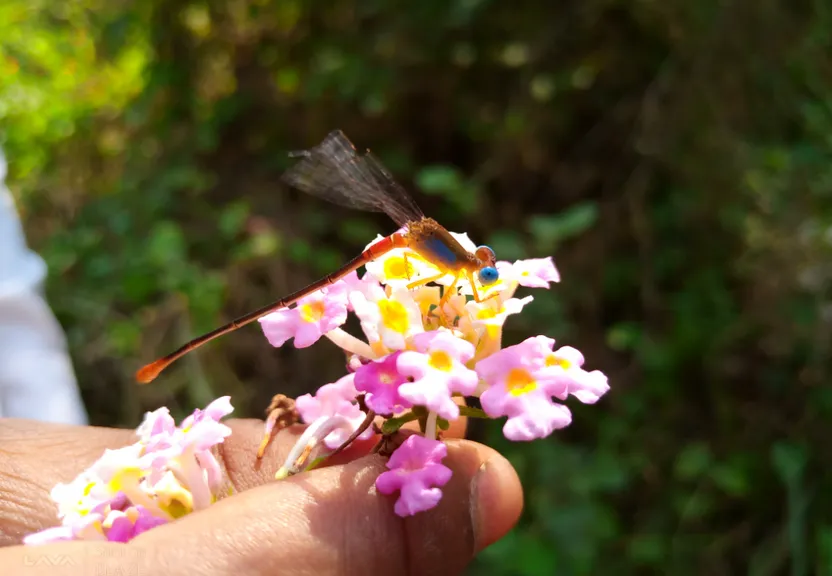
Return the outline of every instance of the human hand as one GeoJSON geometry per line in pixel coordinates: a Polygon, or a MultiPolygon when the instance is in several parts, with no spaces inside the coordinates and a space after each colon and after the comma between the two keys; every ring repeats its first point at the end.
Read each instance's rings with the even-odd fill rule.
{"type": "MultiPolygon", "coordinates": [[[[0,562],[6,575],[31,574],[31,566],[53,566],[49,574],[246,574],[298,574],[347,575],[373,573],[428,574],[460,574],[476,553],[502,537],[517,522],[522,506],[522,490],[514,469],[497,451],[466,440],[448,440],[448,456],[442,462],[454,471],[439,506],[427,512],[402,519],[393,512],[394,499],[375,493],[374,481],[385,470],[383,457],[367,454],[374,441],[356,443],[321,468],[274,483],[273,474],[299,435],[298,429],[281,430],[259,468],[255,464],[255,454],[262,435],[262,421],[236,419],[226,422],[234,433],[217,447],[217,455],[229,483],[238,493],[169,524],[156,527],[125,544],[83,541],[33,546],[18,546],[23,536],[57,524],[55,506],[48,493],[56,483],[69,481],[100,457],[104,449],[125,446],[135,441],[133,430],[62,426],[22,420],[0,420],[0,546],[0,562]]],[[[449,436],[462,436],[465,424],[449,429],[449,436]]]]}

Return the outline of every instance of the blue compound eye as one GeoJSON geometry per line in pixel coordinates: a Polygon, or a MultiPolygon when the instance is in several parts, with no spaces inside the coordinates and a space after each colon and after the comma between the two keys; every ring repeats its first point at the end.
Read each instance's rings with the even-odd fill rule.
{"type": "Polygon", "coordinates": [[[497,269],[491,266],[487,266],[480,269],[478,272],[479,279],[482,284],[488,286],[486,285],[494,284],[499,278],[499,273],[497,269]]]}

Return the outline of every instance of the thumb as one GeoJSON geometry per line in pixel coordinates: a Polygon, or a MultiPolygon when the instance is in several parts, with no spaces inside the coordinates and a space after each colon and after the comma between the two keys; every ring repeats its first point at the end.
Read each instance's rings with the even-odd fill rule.
{"type": "Polygon", "coordinates": [[[208,571],[213,566],[229,566],[243,574],[314,574],[345,575],[381,573],[410,574],[459,574],[478,551],[503,536],[515,524],[523,504],[519,479],[508,461],[492,449],[468,441],[449,442],[448,456],[443,462],[454,471],[452,479],[443,489],[444,496],[437,508],[404,520],[393,513],[394,498],[380,495],[374,489],[375,478],[385,469],[383,457],[370,456],[253,489],[219,502],[204,512],[147,532],[134,541],[136,545],[158,548],[162,565],[192,572],[208,571]]]}
{"type": "Polygon", "coordinates": [[[12,547],[0,552],[0,564],[7,566],[23,566],[41,554],[57,564],[64,557],[77,561],[65,574],[104,573],[90,561],[129,573],[203,574],[236,573],[249,575],[298,574],[354,575],[383,572],[401,574],[461,574],[476,553],[503,536],[517,521],[523,504],[519,479],[508,461],[492,449],[467,441],[448,441],[448,455],[442,463],[454,470],[452,480],[443,487],[444,497],[435,509],[404,519],[393,514],[394,497],[381,496],[374,489],[375,478],[385,469],[383,458],[373,455],[348,463],[324,468],[252,489],[217,502],[209,508],[144,533],[128,544],[72,543],[33,547],[12,547]]]}

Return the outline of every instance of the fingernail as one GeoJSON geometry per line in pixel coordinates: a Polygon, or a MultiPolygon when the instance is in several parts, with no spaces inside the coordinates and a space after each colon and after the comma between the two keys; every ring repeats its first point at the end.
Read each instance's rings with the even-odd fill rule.
{"type": "Polygon", "coordinates": [[[516,472],[509,462],[501,456],[493,456],[481,465],[472,482],[471,508],[470,512],[474,535],[475,552],[479,552],[503,537],[510,530],[517,520],[522,510],[522,493],[516,472]]]}

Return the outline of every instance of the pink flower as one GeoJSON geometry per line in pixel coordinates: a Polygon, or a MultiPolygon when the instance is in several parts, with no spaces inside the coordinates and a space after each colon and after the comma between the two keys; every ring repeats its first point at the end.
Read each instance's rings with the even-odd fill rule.
{"type": "Polygon", "coordinates": [[[560,379],[566,388],[565,393],[557,396],[565,400],[566,394],[571,394],[584,404],[593,404],[609,390],[609,386],[607,376],[598,370],[587,372],[580,367],[584,364],[584,357],[576,348],[565,346],[546,355],[546,366],[555,371],[555,377],[560,379]]]}
{"type": "Polygon", "coordinates": [[[370,409],[379,414],[386,415],[398,413],[413,405],[399,394],[399,387],[407,381],[407,377],[398,372],[397,362],[402,352],[396,352],[380,359],[359,367],[355,373],[355,387],[357,391],[366,393],[365,402],[370,409]]]}
{"type": "Polygon", "coordinates": [[[506,262],[497,262],[497,268],[500,273],[501,279],[505,274],[506,279],[515,281],[522,286],[536,288],[549,288],[550,282],[556,283],[560,281],[560,276],[551,257],[545,258],[518,260],[512,264],[506,262]]]}
{"type": "Polygon", "coordinates": [[[552,402],[552,396],[564,397],[568,390],[568,383],[563,377],[562,371],[550,369],[545,363],[550,355],[554,340],[541,336],[530,338],[519,344],[499,351],[476,364],[476,371],[489,387],[481,394],[480,399],[484,411],[491,417],[509,416],[502,430],[507,439],[518,441],[527,441],[548,436],[555,430],[567,426],[571,421],[571,413],[565,406],[552,402]]]}
{"type": "Polygon", "coordinates": [[[194,413],[186,417],[179,426],[183,429],[189,429],[202,422],[211,422],[216,423],[226,416],[233,412],[233,408],[230,402],[230,396],[225,396],[212,401],[204,410],[196,409],[194,413]]]}
{"type": "Polygon", "coordinates": [[[125,511],[115,510],[111,511],[101,524],[106,530],[107,541],[126,543],[127,542],[144,532],[157,526],[167,523],[167,520],[150,514],[148,510],[140,506],[128,507],[125,511]]]}
{"type": "MultiPolygon", "coordinates": [[[[359,292],[369,300],[377,300],[385,297],[384,289],[377,279],[367,272],[360,278],[357,272],[353,271],[340,280],[340,284],[343,284],[349,300],[349,293],[359,292]]],[[[353,311],[352,303],[348,301],[348,310],[353,311]]]]}
{"type": "MultiPolygon", "coordinates": [[[[325,385],[318,389],[314,396],[307,394],[296,398],[295,406],[304,422],[311,424],[318,421],[336,419],[340,422],[337,427],[325,436],[324,443],[329,449],[334,449],[340,446],[361,424],[366,416],[354,402],[357,392],[353,383],[356,374],[348,374],[334,383],[325,385]]],[[[368,429],[360,435],[358,439],[367,439],[373,434],[372,429],[368,429]]]]}
{"type": "Polygon", "coordinates": [[[376,349],[380,348],[390,351],[404,349],[409,338],[424,331],[421,311],[412,294],[402,285],[391,290],[389,297],[384,291],[369,298],[360,292],[351,292],[349,298],[356,315],[360,320],[362,329],[367,338],[370,345],[376,349]]]}
{"type": "Polygon", "coordinates": [[[168,408],[163,407],[151,412],[147,412],[143,421],[137,429],[136,432],[140,439],[140,442],[146,445],[151,444],[151,438],[161,438],[173,434],[176,428],[175,422],[171,415],[168,408]]]}
{"type": "Polygon", "coordinates": [[[473,344],[455,336],[448,330],[437,330],[415,335],[412,341],[416,351],[404,351],[398,358],[397,365],[399,374],[413,378],[413,381],[400,385],[399,392],[400,396],[415,405],[424,406],[446,419],[451,420],[459,417],[459,407],[450,397],[455,392],[465,395],[472,395],[478,386],[478,375],[464,365],[476,354],[473,344]]]}
{"type": "Polygon", "coordinates": [[[121,448],[105,450],[100,458],[68,484],[57,484],[49,494],[58,507],[57,515],[62,525],[27,536],[24,540],[25,545],[67,540],[105,540],[125,542],[147,530],[214,503],[222,480],[222,471],[210,449],[230,435],[231,429],[218,421],[233,410],[227,396],[216,400],[203,410],[197,410],[177,427],[166,407],[147,414],[137,430],[138,442],[121,448]]]}
{"type": "Polygon", "coordinates": [[[144,455],[139,464],[148,470],[147,482],[154,486],[168,470],[176,470],[177,476],[182,479],[186,488],[191,492],[195,509],[201,509],[214,502],[214,493],[220,486],[222,478],[221,467],[210,449],[222,442],[231,434],[231,429],[219,420],[233,411],[229,397],[225,396],[213,401],[203,410],[197,409],[194,413],[183,420],[181,426],[171,431],[165,426],[160,433],[147,437],[146,429],[139,437],[146,436],[144,455]]]}
{"type": "Polygon", "coordinates": [[[409,516],[431,509],[437,505],[442,496],[441,488],[451,479],[452,471],[440,462],[447,456],[447,448],[441,441],[431,440],[413,433],[392,455],[386,465],[389,470],[379,475],[376,481],[376,488],[381,494],[390,495],[399,490],[400,495],[394,506],[395,513],[401,517],[409,516]]]}
{"type": "Polygon", "coordinates": [[[310,346],[319,340],[322,335],[346,323],[349,286],[342,280],[330,286],[301,299],[294,308],[280,310],[258,319],[270,344],[278,348],[293,337],[296,349],[310,346]]]}

